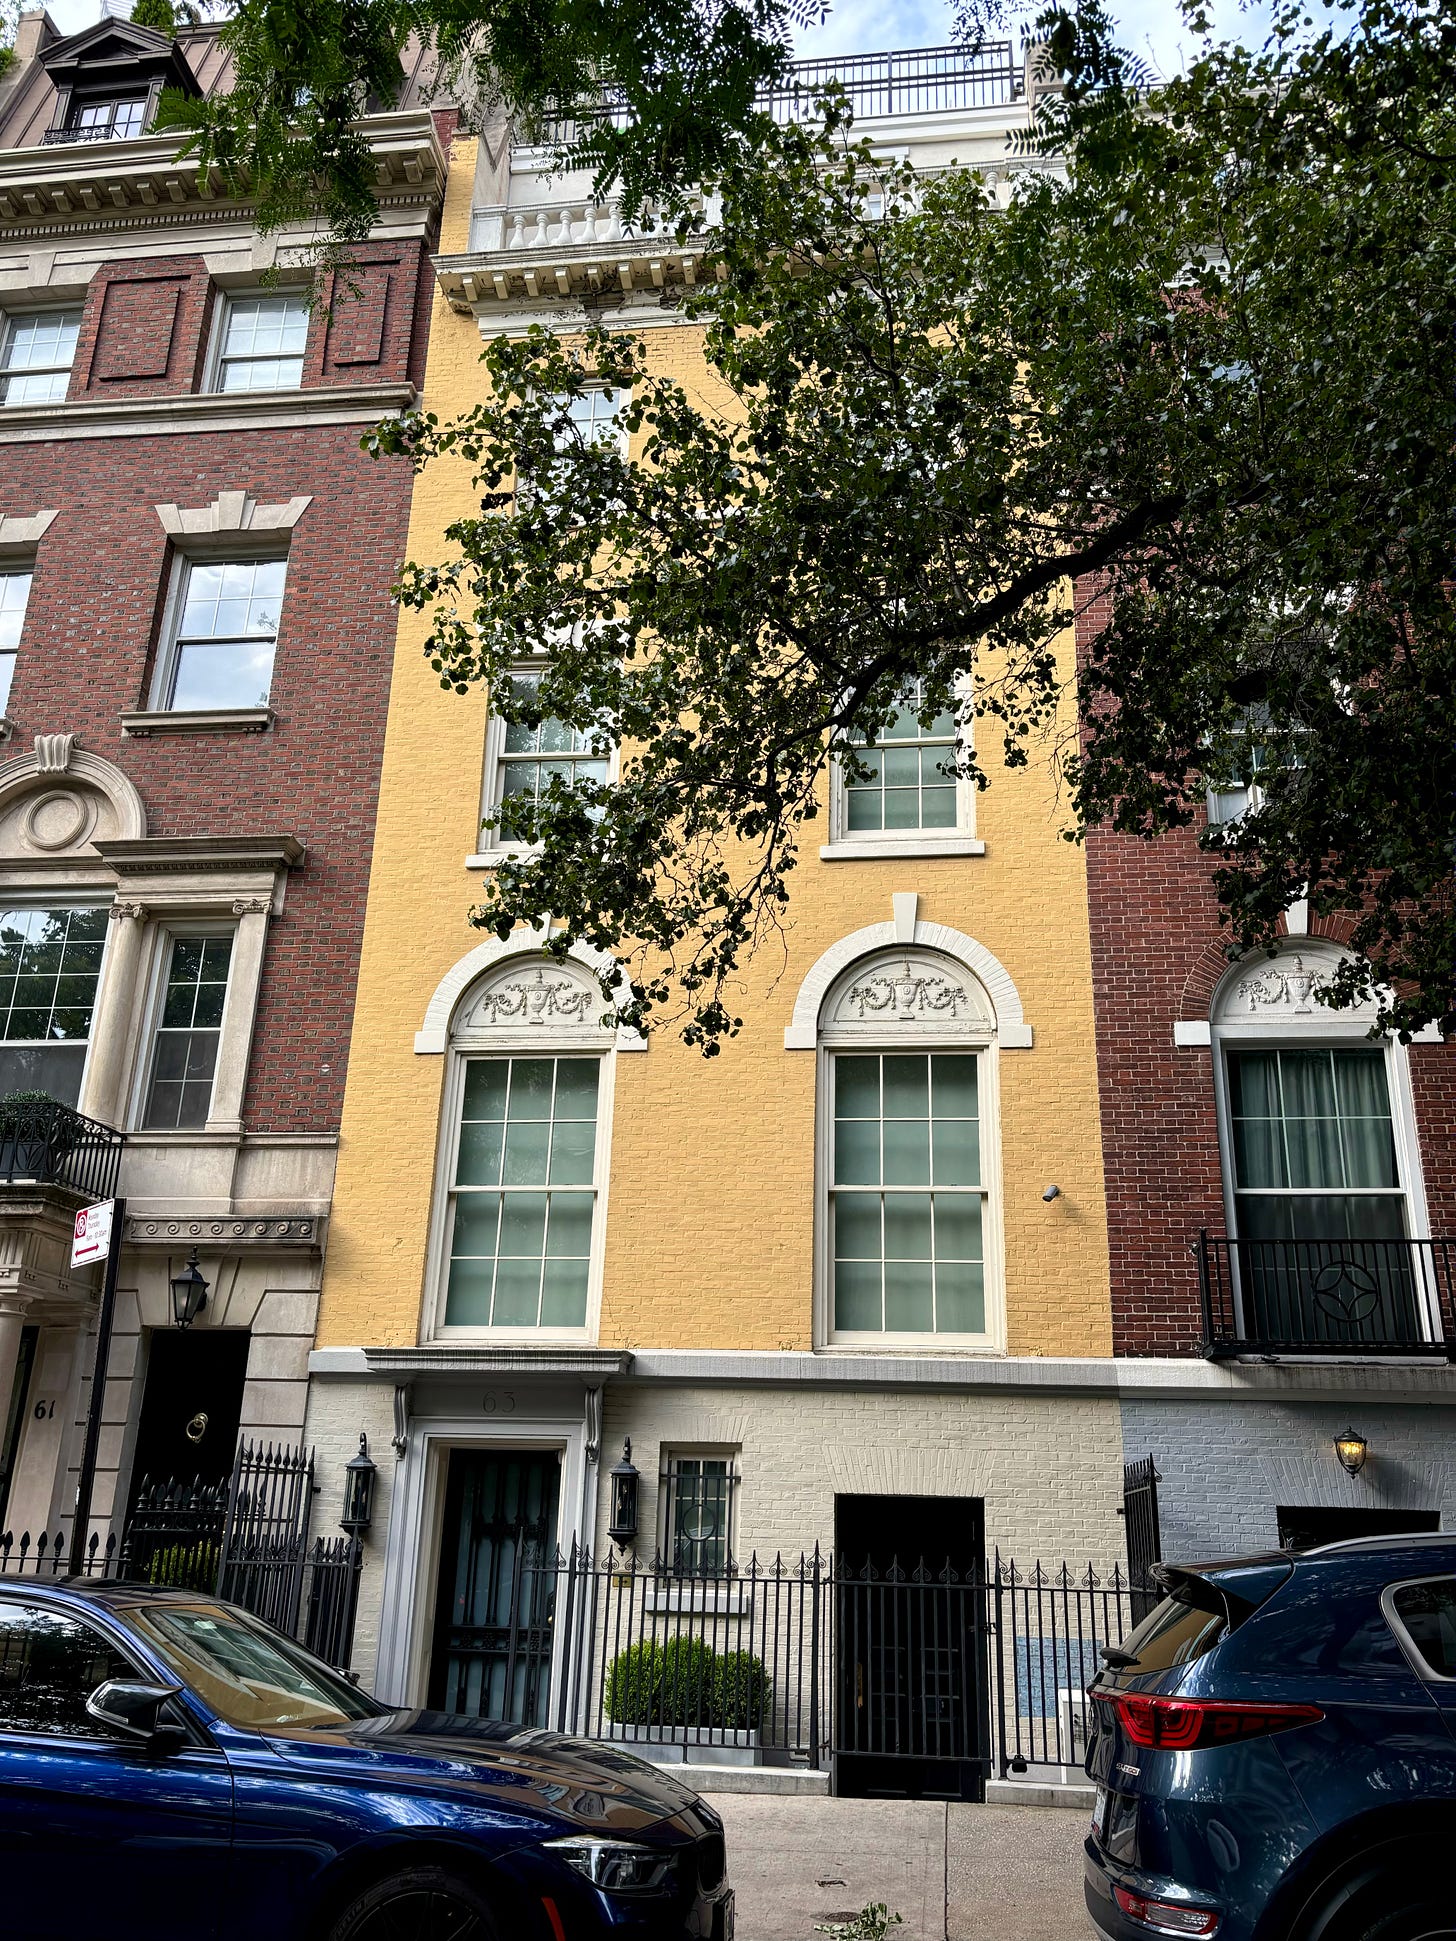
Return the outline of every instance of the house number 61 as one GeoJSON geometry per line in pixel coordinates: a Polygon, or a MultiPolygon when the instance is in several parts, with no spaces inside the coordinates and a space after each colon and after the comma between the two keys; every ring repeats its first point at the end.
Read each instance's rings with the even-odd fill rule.
{"type": "Polygon", "coordinates": [[[514,1394],[509,1391],[485,1391],[482,1404],[483,1412],[488,1415],[514,1413],[516,1405],[514,1394]]]}

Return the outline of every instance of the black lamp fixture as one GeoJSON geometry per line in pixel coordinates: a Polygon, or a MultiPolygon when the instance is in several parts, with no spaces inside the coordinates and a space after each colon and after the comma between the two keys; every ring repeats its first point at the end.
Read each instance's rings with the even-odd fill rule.
{"type": "Polygon", "coordinates": [[[1347,1473],[1353,1476],[1359,1473],[1367,1461],[1369,1450],[1368,1442],[1361,1434],[1352,1428],[1348,1429],[1334,1438],[1334,1450],[1338,1460],[1347,1473]]]}
{"type": "Polygon", "coordinates": [[[178,1328],[187,1329],[206,1305],[209,1284],[200,1273],[198,1252],[195,1247],[190,1251],[184,1270],[171,1278],[170,1284],[174,1319],[178,1328]]]}
{"type": "Polygon", "coordinates": [[[367,1434],[360,1432],[358,1453],[345,1465],[345,1482],[340,1527],[353,1536],[362,1536],[369,1529],[372,1519],[372,1505],[377,1469],[368,1452],[367,1434]]]}
{"type": "Polygon", "coordinates": [[[610,1514],[607,1532],[614,1543],[624,1545],[635,1543],[638,1529],[638,1498],[639,1472],[631,1461],[631,1444],[628,1438],[624,1441],[622,1459],[610,1470],[610,1514]]]}

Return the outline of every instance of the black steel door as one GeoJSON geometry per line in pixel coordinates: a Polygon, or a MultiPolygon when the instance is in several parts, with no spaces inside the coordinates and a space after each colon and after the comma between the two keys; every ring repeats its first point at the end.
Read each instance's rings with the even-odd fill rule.
{"type": "Polygon", "coordinates": [[[154,1329],[149,1337],[146,1377],[131,1476],[131,1503],[133,1507],[144,1483],[177,1482],[225,1483],[233,1470],[250,1342],[248,1330],[195,1328],[187,1330],[154,1329]]]}
{"type": "Polygon", "coordinates": [[[986,1677],[983,1505],[973,1498],[837,1497],[834,1586],[837,1669],[834,1744],[835,1791],[840,1795],[922,1797],[980,1801],[989,1764],[986,1677]]]}
{"type": "Polygon", "coordinates": [[[487,1719],[546,1725],[550,1691],[560,1459],[556,1451],[456,1450],[449,1459],[428,1699],[430,1707],[487,1719]]]}

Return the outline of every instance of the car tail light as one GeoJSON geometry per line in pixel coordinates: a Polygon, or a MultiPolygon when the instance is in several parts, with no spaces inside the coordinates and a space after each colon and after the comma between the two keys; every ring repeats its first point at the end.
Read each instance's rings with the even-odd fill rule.
{"type": "Polygon", "coordinates": [[[1114,1887],[1114,1895],[1118,1908],[1132,1920],[1145,1925],[1154,1932],[1177,1935],[1210,1936],[1216,1933],[1220,1920],[1218,1912],[1181,1903],[1152,1899],[1120,1887],[1114,1887]]]}
{"type": "Polygon", "coordinates": [[[1263,1704],[1191,1699],[1141,1693],[1093,1692],[1094,1699],[1112,1707],[1127,1738],[1140,1747],[1167,1750],[1205,1749],[1243,1742],[1321,1720],[1324,1716],[1318,1706],[1284,1703],[1263,1704]]]}

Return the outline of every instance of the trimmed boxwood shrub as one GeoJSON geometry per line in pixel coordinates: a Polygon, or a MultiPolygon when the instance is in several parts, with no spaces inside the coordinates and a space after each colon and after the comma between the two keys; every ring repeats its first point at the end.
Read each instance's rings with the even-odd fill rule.
{"type": "Polygon", "coordinates": [[[717,1655],[701,1638],[683,1635],[660,1641],[648,1639],[621,1652],[609,1667],[604,1696],[607,1715],[618,1724],[745,1730],[758,1726],[767,1702],[768,1680],[761,1660],[744,1650],[717,1655]]]}
{"type": "Polygon", "coordinates": [[[215,1588],[220,1560],[220,1546],[211,1540],[200,1543],[170,1545],[155,1550],[147,1562],[147,1580],[155,1586],[210,1592],[215,1588]]]}

